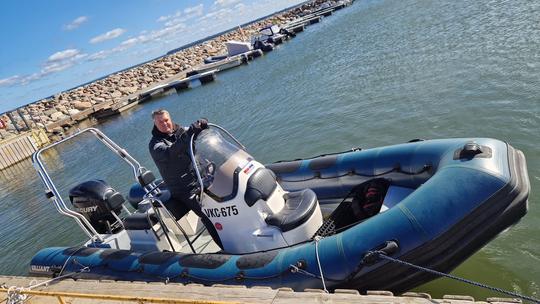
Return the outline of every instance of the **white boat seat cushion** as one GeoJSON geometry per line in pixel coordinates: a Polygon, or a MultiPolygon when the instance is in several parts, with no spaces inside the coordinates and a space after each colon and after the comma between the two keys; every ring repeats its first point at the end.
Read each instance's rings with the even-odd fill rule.
{"type": "Polygon", "coordinates": [[[309,219],[316,209],[318,203],[316,195],[314,191],[310,189],[306,189],[296,192],[290,192],[284,195],[285,205],[283,209],[279,212],[268,216],[265,220],[268,225],[279,227],[284,232],[289,231],[299,226],[309,219]]]}

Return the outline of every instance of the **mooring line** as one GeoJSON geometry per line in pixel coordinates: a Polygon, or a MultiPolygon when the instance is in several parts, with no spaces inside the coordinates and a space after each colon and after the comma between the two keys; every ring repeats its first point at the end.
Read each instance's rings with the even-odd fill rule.
{"type": "Polygon", "coordinates": [[[533,297],[528,296],[524,295],[514,292],[491,286],[481,283],[463,278],[431,269],[417,265],[398,259],[388,256],[385,252],[381,251],[372,251],[367,254],[375,255],[382,259],[403,265],[423,271],[432,274],[442,277],[448,278],[472,285],[511,296],[525,300],[535,303],[540,304],[540,300],[533,297]]]}

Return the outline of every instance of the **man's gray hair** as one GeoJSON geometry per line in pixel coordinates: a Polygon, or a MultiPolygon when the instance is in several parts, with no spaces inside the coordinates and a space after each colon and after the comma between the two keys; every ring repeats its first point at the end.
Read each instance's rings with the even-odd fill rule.
{"type": "Polygon", "coordinates": [[[170,117],[170,114],[167,110],[160,108],[159,109],[153,110],[151,115],[153,120],[154,118],[155,120],[155,116],[160,116],[166,114],[170,117]]]}

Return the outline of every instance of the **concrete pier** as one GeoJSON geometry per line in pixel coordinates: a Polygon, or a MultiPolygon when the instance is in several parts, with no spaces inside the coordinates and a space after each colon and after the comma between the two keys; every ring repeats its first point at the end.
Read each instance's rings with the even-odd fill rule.
{"type": "MultiPolygon", "coordinates": [[[[24,290],[31,284],[35,285],[44,282],[43,278],[9,277],[0,277],[0,301],[6,301],[8,289],[12,292],[10,296],[25,295],[29,296],[25,303],[72,303],[76,304],[117,303],[213,303],[217,304],[240,303],[274,303],[287,304],[310,303],[386,303],[409,304],[413,303],[422,304],[471,304],[478,303],[472,296],[452,295],[445,296],[441,299],[433,299],[429,294],[421,293],[407,293],[397,296],[387,291],[368,291],[367,295],[360,295],[358,291],[339,289],[332,293],[326,293],[322,290],[314,289],[308,289],[303,292],[295,292],[288,288],[272,289],[268,287],[257,287],[247,288],[243,286],[214,285],[210,287],[206,287],[199,284],[178,284],[102,281],[64,279],[35,288],[24,290]]],[[[520,299],[494,298],[487,299],[480,303],[521,303],[520,299]]]]}

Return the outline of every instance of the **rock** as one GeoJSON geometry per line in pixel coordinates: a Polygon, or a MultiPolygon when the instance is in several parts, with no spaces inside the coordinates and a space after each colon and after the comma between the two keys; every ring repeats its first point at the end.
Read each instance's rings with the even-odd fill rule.
{"type": "Polygon", "coordinates": [[[49,122],[51,120],[49,116],[42,115],[38,117],[38,121],[43,122],[49,122]]]}
{"type": "Polygon", "coordinates": [[[90,102],[78,101],[73,103],[73,107],[77,110],[79,110],[76,112],[87,109],[92,107],[92,103],[90,102]]]}
{"type": "Polygon", "coordinates": [[[79,113],[81,112],[77,109],[69,109],[68,112],[69,115],[74,115],[79,113]]]}
{"type": "Polygon", "coordinates": [[[67,111],[67,107],[64,105],[60,105],[56,107],[56,110],[65,114],[69,113],[67,111]]]}
{"type": "Polygon", "coordinates": [[[132,87],[123,87],[119,89],[120,91],[125,93],[127,94],[131,94],[136,92],[137,90],[138,89],[134,86],[130,86],[132,87]]]}
{"type": "Polygon", "coordinates": [[[111,93],[111,97],[114,98],[120,98],[122,95],[123,94],[119,91],[115,91],[111,93]]]}
{"type": "Polygon", "coordinates": [[[68,117],[65,114],[61,112],[56,112],[52,114],[51,113],[50,117],[53,121],[57,121],[68,117]]]}
{"type": "Polygon", "coordinates": [[[58,111],[54,108],[53,108],[46,110],[42,113],[47,116],[51,116],[54,113],[58,111]]]}

